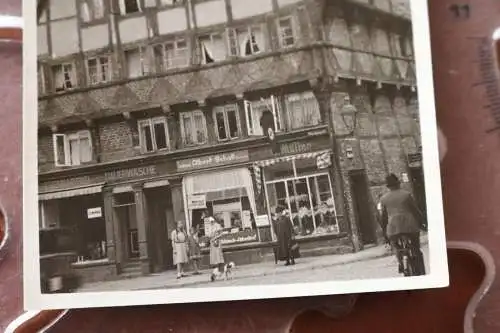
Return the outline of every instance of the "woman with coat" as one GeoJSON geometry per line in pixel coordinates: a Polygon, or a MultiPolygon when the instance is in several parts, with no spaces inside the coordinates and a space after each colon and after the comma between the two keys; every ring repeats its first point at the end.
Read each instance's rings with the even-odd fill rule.
{"type": "Polygon", "coordinates": [[[277,255],[278,260],[285,261],[285,267],[291,264],[294,265],[296,261],[292,255],[292,245],[294,233],[293,224],[288,216],[284,207],[278,206],[276,209],[277,220],[276,221],[276,231],[275,229],[277,240],[278,240],[277,255]]]}

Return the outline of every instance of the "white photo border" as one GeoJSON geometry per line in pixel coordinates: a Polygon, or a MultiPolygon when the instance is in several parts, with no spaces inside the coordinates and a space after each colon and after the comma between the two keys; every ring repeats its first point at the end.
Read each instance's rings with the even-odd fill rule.
{"type": "Polygon", "coordinates": [[[417,73],[419,110],[421,128],[423,163],[428,215],[430,220],[428,233],[430,272],[424,276],[401,278],[367,279],[323,282],[226,287],[185,288],[160,290],[88,292],[61,294],[42,294],[40,287],[40,274],[38,224],[34,222],[38,217],[37,135],[38,119],[37,112],[38,108],[36,75],[37,53],[36,49],[37,39],[36,0],[23,0],[23,15],[25,20],[23,50],[23,228],[24,307],[28,310],[120,306],[202,302],[281,298],[307,296],[400,290],[408,290],[445,287],[449,286],[449,279],[442,199],[435,105],[428,11],[427,1],[417,0],[410,0],[413,29],[413,35],[417,73]]]}

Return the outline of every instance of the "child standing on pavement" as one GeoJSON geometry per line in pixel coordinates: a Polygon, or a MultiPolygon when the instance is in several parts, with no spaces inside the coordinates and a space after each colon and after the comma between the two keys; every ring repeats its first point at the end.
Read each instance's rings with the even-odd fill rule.
{"type": "Polygon", "coordinates": [[[193,266],[193,270],[194,270],[193,274],[196,275],[200,274],[199,269],[199,262],[201,258],[201,252],[199,242],[198,229],[195,227],[191,227],[190,234],[188,238],[188,251],[190,260],[193,266]]]}

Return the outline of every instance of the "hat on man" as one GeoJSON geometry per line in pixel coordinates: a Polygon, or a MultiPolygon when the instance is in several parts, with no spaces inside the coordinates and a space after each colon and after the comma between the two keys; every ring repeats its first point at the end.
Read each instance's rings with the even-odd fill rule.
{"type": "Polygon", "coordinates": [[[392,187],[396,187],[400,185],[400,182],[398,178],[395,174],[391,173],[386,178],[386,186],[390,188],[392,187]]]}

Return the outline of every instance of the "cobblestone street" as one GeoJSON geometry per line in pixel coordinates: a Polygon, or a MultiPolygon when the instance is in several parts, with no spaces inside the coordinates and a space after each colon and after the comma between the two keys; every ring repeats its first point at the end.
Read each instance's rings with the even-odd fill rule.
{"type": "MultiPolygon", "coordinates": [[[[395,257],[391,255],[385,246],[376,246],[357,253],[338,255],[330,255],[315,257],[307,257],[298,259],[296,265],[287,267],[282,264],[276,264],[269,262],[241,266],[234,268],[232,280],[218,280],[214,282],[209,281],[210,270],[204,270],[201,275],[188,275],[181,279],[176,279],[176,274],[173,270],[138,278],[88,284],[84,285],[77,291],[81,292],[96,291],[119,291],[174,288],[218,286],[229,286],[307,282],[318,282],[332,280],[343,280],[398,277],[398,269],[395,257]]],[[[422,246],[428,273],[428,248],[425,235],[422,239],[422,246]]]]}

